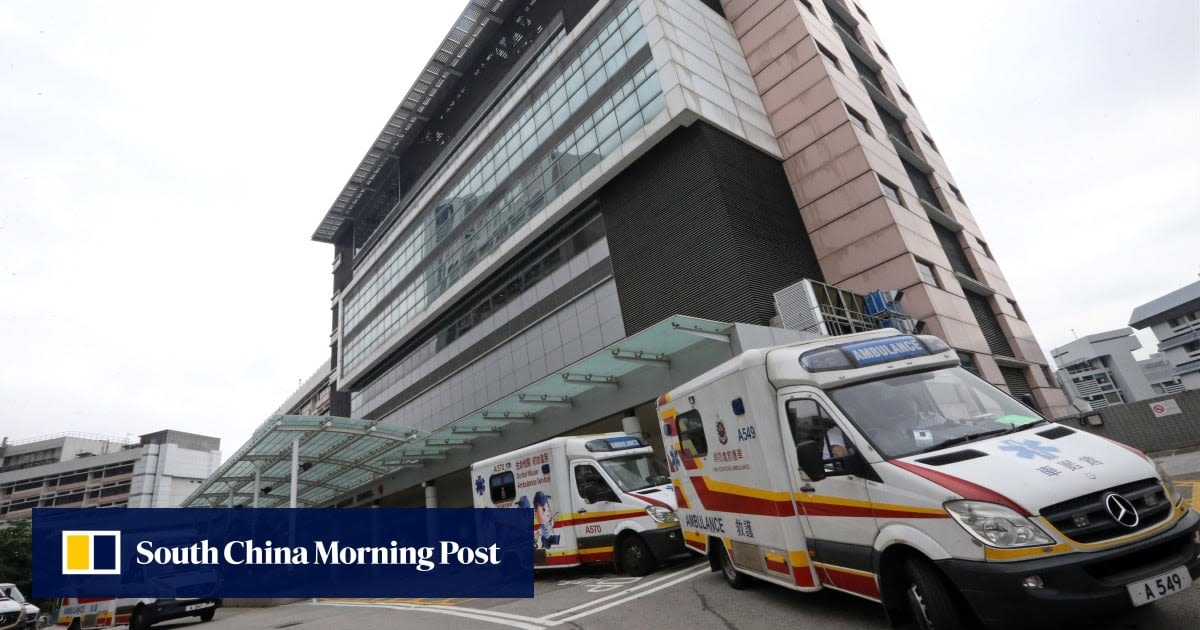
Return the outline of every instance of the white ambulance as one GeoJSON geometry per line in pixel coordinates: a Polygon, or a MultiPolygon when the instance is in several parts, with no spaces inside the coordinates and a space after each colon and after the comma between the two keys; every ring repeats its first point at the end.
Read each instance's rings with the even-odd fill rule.
{"type": "Polygon", "coordinates": [[[752,577],[805,592],[831,588],[883,603],[892,624],[925,628],[1030,627],[1065,621],[1077,628],[1080,617],[1148,604],[1189,588],[1200,571],[1200,515],[1186,508],[1171,481],[1154,462],[1135,449],[1047,420],[959,366],[956,353],[936,337],[903,335],[891,329],[748,351],[660,397],[658,408],[686,546],[706,555],[734,589],[744,587],[752,577]]]}
{"type": "Polygon", "coordinates": [[[587,563],[615,563],[617,569],[639,576],[651,573],[660,561],[685,552],[675,508],[675,498],[664,463],[640,437],[617,433],[555,438],[475,463],[471,470],[475,508],[529,507],[534,510],[533,536],[535,568],[566,567],[587,563]]]}

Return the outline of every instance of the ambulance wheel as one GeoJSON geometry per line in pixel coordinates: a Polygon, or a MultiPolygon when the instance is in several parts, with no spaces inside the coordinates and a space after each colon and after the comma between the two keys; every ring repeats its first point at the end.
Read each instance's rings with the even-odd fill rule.
{"type": "Polygon", "coordinates": [[[210,622],[214,617],[216,610],[213,608],[204,611],[199,615],[201,622],[210,622]]]}
{"type": "Polygon", "coordinates": [[[905,570],[906,581],[904,594],[908,609],[916,628],[923,630],[970,628],[975,627],[971,615],[964,610],[956,594],[937,570],[926,562],[910,558],[906,563],[905,570]]]}
{"type": "Polygon", "coordinates": [[[73,618],[68,627],[68,630],[81,630],[81,622],[79,618],[73,618]]]}
{"type": "Polygon", "coordinates": [[[716,547],[719,558],[719,562],[722,575],[729,586],[736,590],[740,590],[746,588],[751,582],[751,578],[737,570],[728,554],[723,543],[717,540],[716,547]]]}
{"type": "Polygon", "coordinates": [[[638,535],[629,535],[621,540],[619,553],[622,569],[632,576],[640,577],[650,574],[655,568],[656,563],[652,553],[643,540],[638,535]]]}
{"type": "Polygon", "coordinates": [[[148,630],[150,626],[148,622],[143,608],[140,605],[132,614],[129,623],[129,630],[148,630]]]}

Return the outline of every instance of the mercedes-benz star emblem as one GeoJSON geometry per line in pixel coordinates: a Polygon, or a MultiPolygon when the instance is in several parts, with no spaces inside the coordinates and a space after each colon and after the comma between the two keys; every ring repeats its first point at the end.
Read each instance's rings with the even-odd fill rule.
{"type": "Polygon", "coordinates": [[[1139,516],[1133,504],[1126,498],[1120,495],[1113,493],[1108,493],[1103,500],[1106,509],[1113,518],[1122,525],[1128,528],[1133,528],[1137,526],[1139,522],[1139,516]]]}

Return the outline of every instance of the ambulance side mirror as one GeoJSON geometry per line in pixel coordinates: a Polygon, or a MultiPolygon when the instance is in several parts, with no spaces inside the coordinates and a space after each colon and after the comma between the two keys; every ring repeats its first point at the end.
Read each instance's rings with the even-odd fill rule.
{"type": "Polygon", "coordinates": [[[822,461],[821,447],[817,442],[809,440],[801,441],[796,444],[796,451],[798,463],[800,468],[811,481],[820,481],[826,477],[826,473],[822,461]]]}

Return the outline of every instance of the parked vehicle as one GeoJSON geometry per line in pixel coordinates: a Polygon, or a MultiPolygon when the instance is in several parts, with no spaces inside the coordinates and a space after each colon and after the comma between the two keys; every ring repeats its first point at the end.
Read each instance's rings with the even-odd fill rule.
{"type": "Polygon", "coordinates": [[[1133,448],[1048,420],[958,365],[957,354],[936,337],[903,335],[891,329],[748,351],[661,396],[658,406],[686,546],[705,555],[733,588],[744,588],[752,577],[801,591],[831,588],[883,603],[893,624],[943,628],[970,627],[978,622],[1004,628],[1056,623],[1077,626],[1080,618],[1145,605],[1186,590],[1200,574],[1200,515],[1188,509],[1162,468],[1133,448]]]}
{"type": "Polygon", "coordinates": [[[575,566],[584,563],[614,563],[618,569],[639,576],[648,574],[663,560],[684,552],[673,496],[664,463],[640,437],[619,433],[556,438],[472,464],[471,475],[474,485],[474,505],[478,508],[530,507],[534,510],[533,537],[535,568],[575,566]]]}
{"type": "Polygon", "coordinates": [[[6,597],[0,597],[0,630],[21,630],[25,627],[26,621],[26,614],[21,603],[6,597]]]}
{"type": "Polygon", "coordinates": [[[87,630],[126,625],[132,630],[144,630],[155,624],[163,621],[188,617],[198,617],[204,622],[212,620],[222,601],[218,598],[62,598],[55,625],[65,626],[72,630],[87,630]]]}
{"type": "Polygon", "coordinates": [[[34,630],[38,627],[38,623],[41,616],[40,608],[28,601],[16,585],[12,583],[0,583],[0,596],[8,598],[22,605],[25,613],[25,625],[26,630],[34,630]]]}

